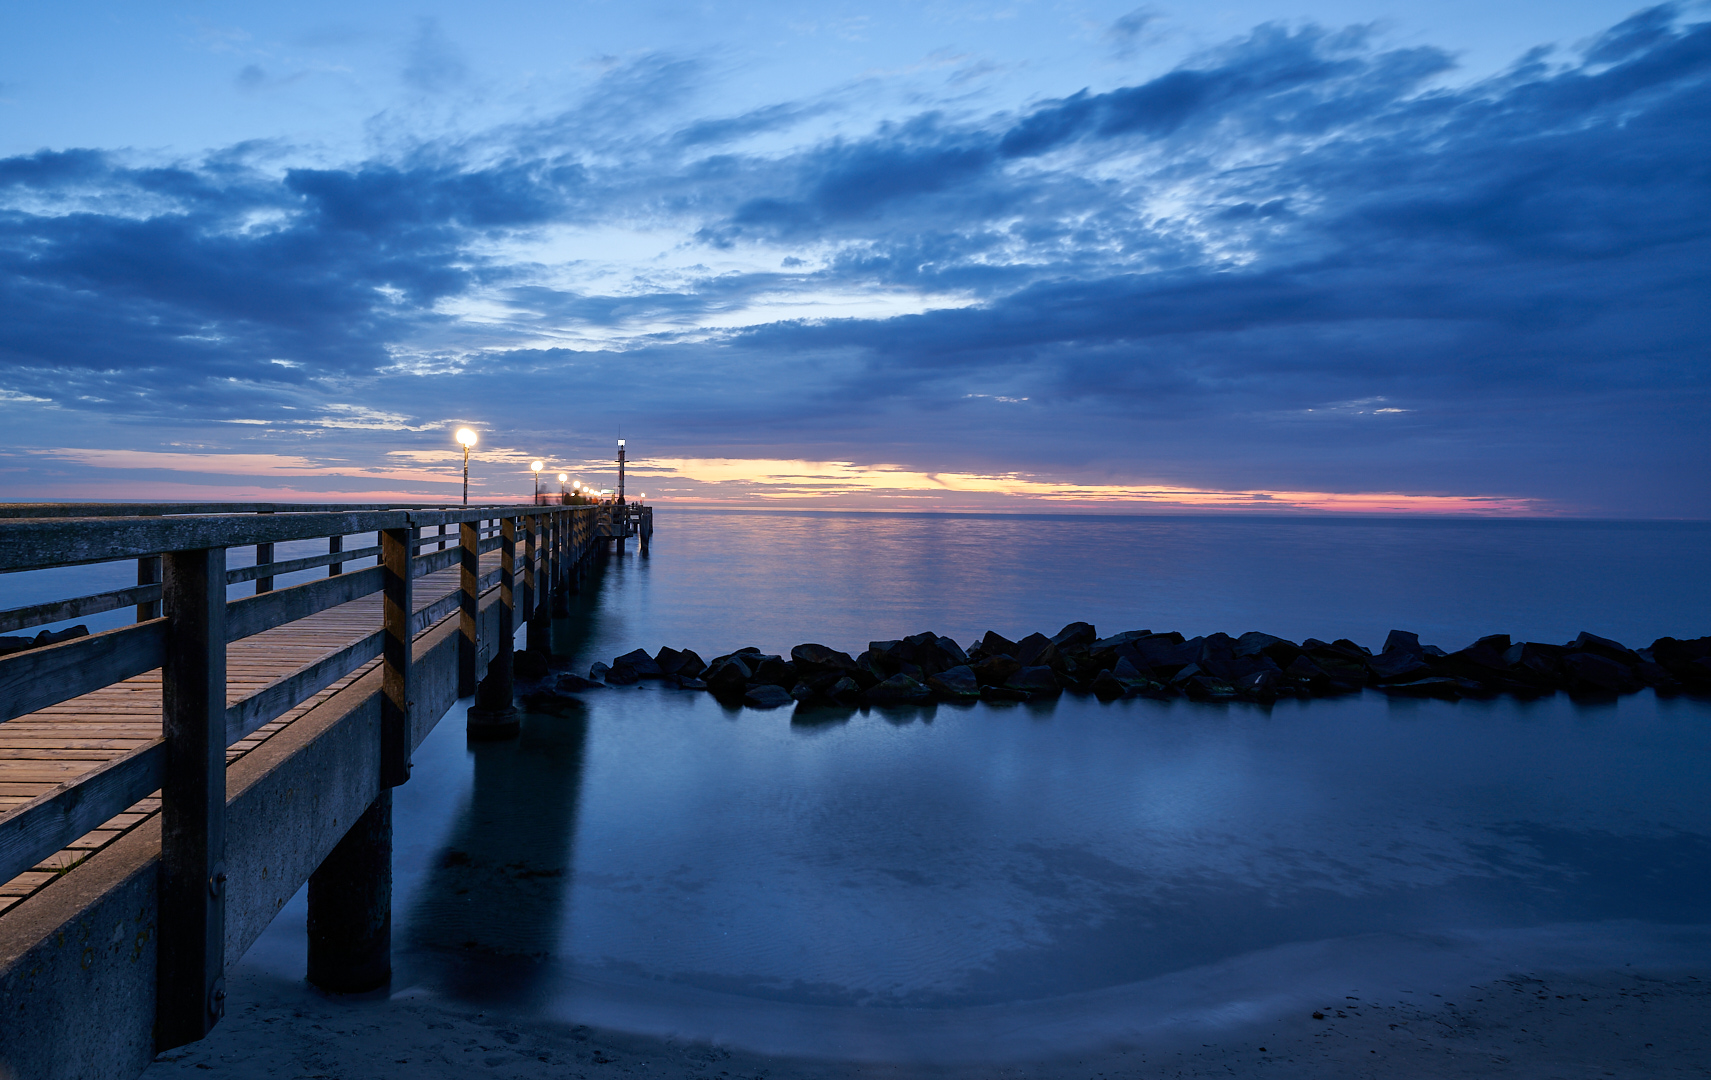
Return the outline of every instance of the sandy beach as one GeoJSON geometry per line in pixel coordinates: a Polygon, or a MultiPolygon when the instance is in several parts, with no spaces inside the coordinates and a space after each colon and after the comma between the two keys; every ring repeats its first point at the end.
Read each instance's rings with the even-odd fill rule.
{"type": "Polygon", "coordinates": [[[769,1057],[712,1044],[646,1037],[461,1008],[456,1003],[411,995],[332,998],[304,984],[257,973],[239,974],[232,987],[236,1008],[205,1041],[165,1054],[144,1075],[151,1080],[177,1076],[305,1080],[359,1080],[381,1076],[538,1078],[683,1077],[837,1080],[886,1077],[983,1078],[1272,1077],[1287,1078],[1498,1077],[1537,1078],[1711,1076],[1711,974],[1626,968],[1568,974],[1528,973],[1469,987],[1457,1000],[1426,994],[1424,1000],[1325,1001],[1314,1011],[1238,1032],[1215,1042],[1123,1048],[1063,1059],[924,1066],[769,1057]]]}

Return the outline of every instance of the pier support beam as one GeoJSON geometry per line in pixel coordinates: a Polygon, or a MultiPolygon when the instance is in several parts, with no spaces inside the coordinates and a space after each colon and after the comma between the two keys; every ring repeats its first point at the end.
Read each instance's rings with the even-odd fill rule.
{"type": "Polygon", "coordinates": [[[476,689],[476,700],[467,713],[467,732],[470,738],[484,739],[504,738],[516,735],[521,728],[514,702],[514,671],[513,662],[516,621],[515,584],[516,518],[504,518],[501,523],[501,561],[498,640],[485,677],[476,689]]]}
{"type": "Polygon", "coordinates": [[[351,993],[370,991],[385,985],[391,976],[390,954],[392,858],[392,789],[385,788],[310,876],[308,884],[308,979],[318,987],[332,992],[351,993]]]}

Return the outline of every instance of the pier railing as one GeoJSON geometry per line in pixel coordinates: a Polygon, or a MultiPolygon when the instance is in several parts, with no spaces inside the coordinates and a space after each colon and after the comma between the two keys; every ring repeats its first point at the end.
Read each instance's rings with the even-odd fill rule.
{"type": "Polygon", "coordinates": [[[114,629],[26,647],[0,656],[0,736],[10,721],[160,669],[162,735],[0,815],[0,883],[12,879],[157,791],[161,798],[155,990],[152,1052],[201,1038],[223,1013],[228,883],[226,749],[378,658],[381,662],[377,765],[380,791],[408,780],[410,749],[439,717],[417,717],[413,646],[426,629],[458,614],[455,655],[457,696],[475,693],[484,658],[504,653],[508,694],[511,644],[519,608],[532,633],[574,583],[575,570],[604,540],[638,534],[630,514],[592,506],[401,507],[274,504],[15,504],[0,506],[0,574],[134,560],[137,585],[0,611],[0,635],[134,607],[135,621],[114,629]],[[380,624],[364,636],[283,674],[234,702],[227,699],[227,645],[376,593],[382,597],[380,624]],[[458,587],[419,607],[413,594],[416,579],[458,566],[458,587]],[[323,540],[326,553],[276,560],[276,544],[323,540]],[[228,568],[227,550],[254,547],[255,565],[228,568]],[[327,575],[280,588],[277,578],[324,567],[327,575]],[[346,537],[374,534],[375,544],[347,549],[346,537]],[[231,586],[252,581],[254,593],[228,600],[231,586]],[[498,565],[483,571],[481,555],[498,550],[498,565]]]}

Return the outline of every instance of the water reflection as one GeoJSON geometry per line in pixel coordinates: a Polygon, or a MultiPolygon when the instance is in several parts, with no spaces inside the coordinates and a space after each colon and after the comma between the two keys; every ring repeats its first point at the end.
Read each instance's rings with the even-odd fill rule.
{"type": "Polygon", "coordinates": [[[454,816],[452,829],[414,891],[400,937],[404,953],[400,964],[415,978],[455,996],[509,1004],[532,1004],[540,999],[548,960],[560,953],[575,859],[574,843],[588,737],[586,709],[569,701],[558,715],[524,714],[519,739],[497,742],[470,742],[474,788],[454,816]]]}

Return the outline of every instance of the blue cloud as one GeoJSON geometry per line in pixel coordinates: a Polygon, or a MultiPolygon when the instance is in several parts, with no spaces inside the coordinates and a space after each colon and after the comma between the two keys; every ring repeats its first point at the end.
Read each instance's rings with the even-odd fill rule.
{"type": "Polygon", "coordinates": [[[613,66],[581,103],[548,120],[341,167],[271,167],[281,148],[235,148],[198,162],[148,163],[93,149],[0,159],[0,387],[108,418],[282,416],[340,395],[371,394],[418,418],[488,409],[544,441],[560,428],[552,400],[516,399],[519,384],[586,379],[616,423],[657,425],[658,440],[688,451],[879,458],[947,468],[1054,469],[1276,487],[1356,486],[1535,494],[1609,512],[1711,514],[1711,468],[1701,431],[1707,404],[1711,247],[1711,29],[1667,5],[1635,14],[1569,57],[1532,54],[1494,78],[1451,86],[1451,57],[1435,48],[1380,49],[1366,30],[1264,26],[1150,81],[983,116],[942,106],[856,132],[743,151],[747,137],[806,131],[827,106],[783,101],[730,116],[687,116],[709,68],[698,59],[653,54],[613,66]],[[668,237],[660,247],[718,253],[721,270],[582,250],[561,265],[534,254],[558,230],[595,230],[616,222],[668,237]],[[818,296],[879,306],[909,297],[903,315],[793,319],[778,314],[818,296]],[[543,335],[582,337],[577,350],[535,347],[543,335]]]}

